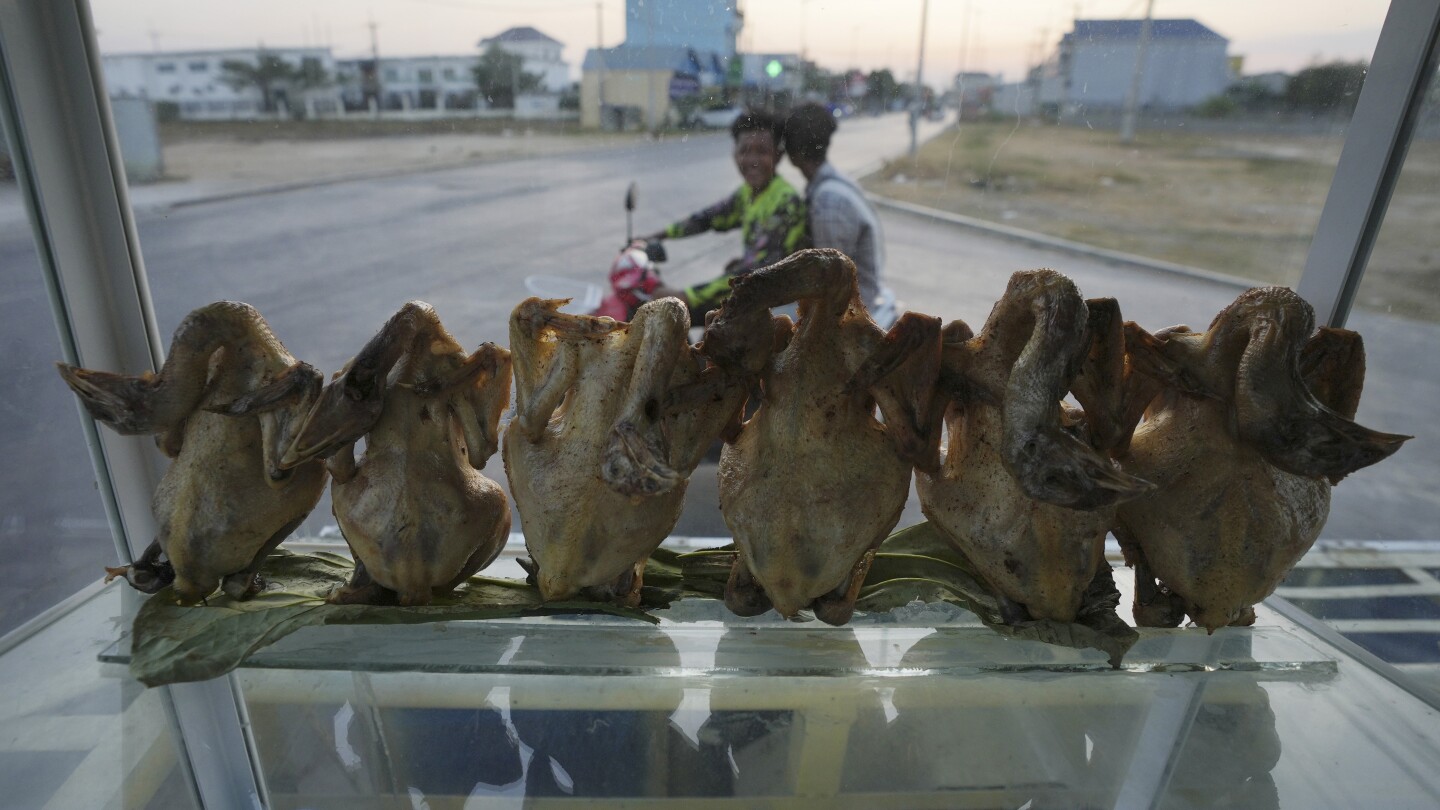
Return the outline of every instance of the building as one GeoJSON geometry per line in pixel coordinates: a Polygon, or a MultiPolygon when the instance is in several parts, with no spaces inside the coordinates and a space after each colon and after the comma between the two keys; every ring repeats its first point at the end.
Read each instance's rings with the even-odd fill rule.
{"type": "Polygon", "coordinates": [[[681,121],[695,110],[703,88],[726,84],[742,84],[742,65],[737,61],[736,40],[742,27],[742,16],[733,0],[626,0],[626,35],[623,44],[609,49],[589,49],[582,65],[581,98],[581,122],[583,127],[613,129],[643,127],[653,129],[681,121]]]}
{"type": "Polygon", "coordinates": [[[677,46],[690,48],[702,53],[713,52],[727,59],[736,53],[736,42],[743,26],[743,17],[734,0],[626,0],[626,44],[640,47],[659,46],[677,46]]]}
{"type": "Polygon", "coordinates": [[[328,48],[247,48],[240,49],[194,50],[153,53],[108,54],[101,57],[103,77],[108,94],[115,97],[145,99],[152,102],[174,104],[177,116],[189,120],[250,118],[264,113],[264,95],[257,86],[235,87],[225,81],[224,62],[235,61],[257,64],[262,54],[273,55],[297,69],[308,62],[331,81],[315,87],[302,88],[278,81],[271,89],[271,104],[285,110],[314,109],[318,106],[328,110],[338,106],[338,89],[333,83],[337,67],[328,48]]]}
{"type": "MultiPolygon", "coordinates": [[[[1088,112],[1118,111],[1123,108],[1132,84],[1143,20],[1075,20],[1073,30],[1063,36],[1056,52],[1041,73],[1040,105],[1053,107],[1064,118],[1088,112]]],[[[1141,74],[1138,103],[1143,110],[1177,110],[1191,107],[1224,92],[1234,79],[1227,54],[1229,40],[1194,19],[1153,19],[1141,74]]]]}
{"type": "Polygon", "coordinates": [[[961,120],[972,120],[991,112],[997,90],[1002,84],[998,78],[985,72],[967,71],[956,74],[950,90],[947,94],[947,101],[955,107],[961,120]]]}
{"type": "Polygon", "coordinates": [[[509,29],[495,36],[479,40],[478,47],[482,53],[494,45],[507,52],[523,58],[522,71],[541,76],[541,85],[547,92],[558,93],[570,88],[572,82],[569,66],[562,58],[563,44],[530,26],[522,26],[509,29]]]}
{"type": "Polygon", "coordinates": [[[381,57],[377,68],[375,59],[351,59],[336,61],[337,79],[346,108],[352,110],[365,109],[373,96],[380,110],[423,110],[472,109],[477,106],[477,88],[474,72],[478,57],[472,54],[444,56],[381,57]]]}
{"type": "Polygon", "coordinates": [[[697,96],[702,88],[723,82],[725,64],[717,53],[702,54],[690,48],[675,46],[634,46],[627,43],[611,49],[590,49],[582,66],[581,97],[581,126],[588,128],[621,129],[640,127],[654,129],[670,123],[680,123],[676,101],[697,96]]]}

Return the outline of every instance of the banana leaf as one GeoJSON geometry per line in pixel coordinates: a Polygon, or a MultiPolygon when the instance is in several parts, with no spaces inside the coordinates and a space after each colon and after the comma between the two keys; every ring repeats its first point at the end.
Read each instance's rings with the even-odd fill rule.
{"type": "Polygon", "coordinates": [[[208,679],[232,671],[251,653],[301,628],[329,624],[407,624],[439,621],[505,618],[533,615],[601,612],[652,622],[657,621],[643,610],[593,602],[543,603],[536,589],[523,581],[474,576],[456,591],[422,607],[325,604],[326,595],[349,580],[354,568],[349,559],[329,553],[297,554],[280,551],[267,560],[262,573],[273,586],[242,602],[218,593],[199,606],[179,605],[169,587],[149,598],[137,613],[132,632],[130,674],[146,686],[208,679]]]}
{"type": "MultiPolygon", "coordinates": [[[[201,606],[181,606],[168,587],[147,600],[136,616],[131,643],[131,675],[148,686],[207,679],[230,672],[254,652],[303,627],[332,624],[399,624],[598,612],[652,622],[658,621],[649,613],[682,598],[721,598],[737,551],[731,546],[682,554],[660,548],[648,559],[643,577],[640,609],[586,601],[543,603],[533,585],[522,581],[475,576],[454,592],[422,607],[325,604],[325,596],[351,579],[353,565],[348,558],[328,553],[297,554],[280,551],[266,561],[263,574],[271,585],[252,598],[240,602],[218,593],[201,606]]],[[[1139,635],[1116,616],[1119,596],[1106,568],[1091,586],[1076,622],[1033,621],[1012,625],[1002,621],[998,601],[989,593],[968,561],[933,527],[924,522],[893,534],[879,549],[857,600],[857,609],[877,614],[917,601],[953,603],[972,611],[988,626],[1005,635],[1071,647],[1100,649],[1115,667],[1139,635]]]]}
{"type": "Polygon", "coordinates": [[[857,609],[875,611],[892,609],[913,600],[953,602],[976,614],[984,624],[1002,635],[1080,649],[1093,648],[1105,653],[1112,667],[1118,668],[1125,654],[1138,639],[1138,633],[1118,617],[1119,593],[1108,565],[1102,567],[1087,589],[1075,622],[1032,620],[1009,625],[1002,618],[998,599],[991,593],[968,560],[945,537],[941,531],[926,521],[894,533],[882,543],[857,602],[857,609]]]}

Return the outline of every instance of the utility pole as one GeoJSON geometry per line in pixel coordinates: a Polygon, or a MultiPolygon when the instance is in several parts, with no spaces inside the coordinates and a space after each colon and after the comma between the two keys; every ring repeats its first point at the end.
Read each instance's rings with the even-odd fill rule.
{"type": "Polygon", "coordinates": [[[802,67],[807,58],[806,21],[806,11],[808,4],[808,0],[799,0],[800,4],[800,20],[799,24],[800,32],[800,54],[802,63],[802,67]]]}
{"type": "Polygon", "coordinates": [[[369,106],[372,117],[378,117],[383,94],[382,75],[378,46],[377,24],[372,15],[368,22],[373,68],[373,84],[374,94],[370,100],[369,106]]]}
{"type": "Polygon", "coordinates": [[[923,69],[928,11],[928,0],[922,0],[922,13],[920,30],[919,51],[916,78],[916,98],[911,108],[910,115],[910,142],[909,155],[913,161],[918,155],[918,122],[923,102],[923,69]]]}
{"type": "Polygon", "coordinates": [[[603,41],[603,2],[596,2],[597,19],[597,91],[600,128],[603,132],[605,125],[605,57],[603,41]]]}
{"type": "Polygon", "coordinates": [[[1127,144],[1133,142],[1135,136],[1137,112],[1141,90],[1141,81],[1151,30],[1154,0],[1147,0],[1145,16],[1141,25],[1137,47],[1137,54],[1132,76],[1131,86],[1128,91],[1122,116],[1120,141],[1127,144]]]}
{"type": "MultiPolygon", "coordinates": [[[[653,133],[658,132],[657,102],[655,88],[655,70],[652,66],[646,70],[648,103],[647,114],[647,128],[653,133]]],[[[654,45],[653,32],[653,15],[652,4],[648,2],[645,4],[646,18],[646,43],[649,47],[654,45]]]]}

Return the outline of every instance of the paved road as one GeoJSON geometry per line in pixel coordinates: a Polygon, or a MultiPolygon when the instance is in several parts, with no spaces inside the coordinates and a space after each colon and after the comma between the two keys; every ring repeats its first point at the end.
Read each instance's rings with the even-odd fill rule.
{"type": "MultiPolygon", "coordinates": [[[[512,306],[526,295],[524,276],[540,273],[600,281],[626,226],[620,199],[632,179],[641,187],[636,231],[648,231],[717,199],[737,183],[725,135],[699,135],[589,153],[372,179],[185,204],[139,215],[138,226],[161,329],[168,334],[190,309],[220,298],[248,301],[260,309],[293,353],[324,369],[338,368],[406,299],[430,300],[462,343],[506,342],[506,321],[512,306]]],[[[107,547],[86,456],[75,429],[75,405],[49,365],[59,352],[27,234],[0,229],[0,264],[7,280],[0,296],[6,386],[0,394],[0,444],[9,463],[0,466],[0,549],[19,564],[0,567],[0,594],[28,590],[59,578],[75,587],[92,579],[107,547]]],[[[1184,321],[1202,327],[1240,288],[1127,267],[999,239],[911,215],[885,212],[890,282],[910,308],[980,325],[1014,270],[1050,265],[1072,276],[1087,296],[1117,296],[1126,316],[1152,328],[1184,321]]],[[[1438,431],[1427,418],[1440,386],[1434,375],[1413,376],[1412,363],[1435,346],[1436,327],[1365,313],[1353,322],[1367,337],[1372,365],[1361,419],[1377,427],[1420,435],[1395,459],[1340,486],[1328,537],[1421,538],[1435,536],[1438,431]]],[[[852,172],[905,149],[904,121],[893,117],[845,125],[835,150],[836,161],[852,172]]],[[[667,278],[682,285],[711,276],[732,254],[735,235],[704,235],[671,243],[667,278]]],[[[722,535],[711,471],[700,469],[678,534],[722,535]]],[[[331,520],[325,503],[301,530],[313,534],[331,520]]],[[[921,519],[913,501],[904,521],[921,519]]],[[[0,633],[15,615],[0,612],[0,633]]]]}

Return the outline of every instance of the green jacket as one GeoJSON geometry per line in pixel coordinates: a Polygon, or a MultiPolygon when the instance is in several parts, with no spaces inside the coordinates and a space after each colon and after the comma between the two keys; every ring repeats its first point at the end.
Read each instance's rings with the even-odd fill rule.
{"type": "Polygon", "coordinates": [[[807,246],[809,241],[803,197],[783,178],[778,175],[758,196],[744,183],[729,197],[667,228],[663,234],[668,238],[679,238],[709,231],[728,231],[738,227],[742,229],[743,255],[726,267],[726,275],[685,289],[686,302],[697,316],[717,307],[728,296],[730,277],[745,274],[773,263],[807,246]]]}

